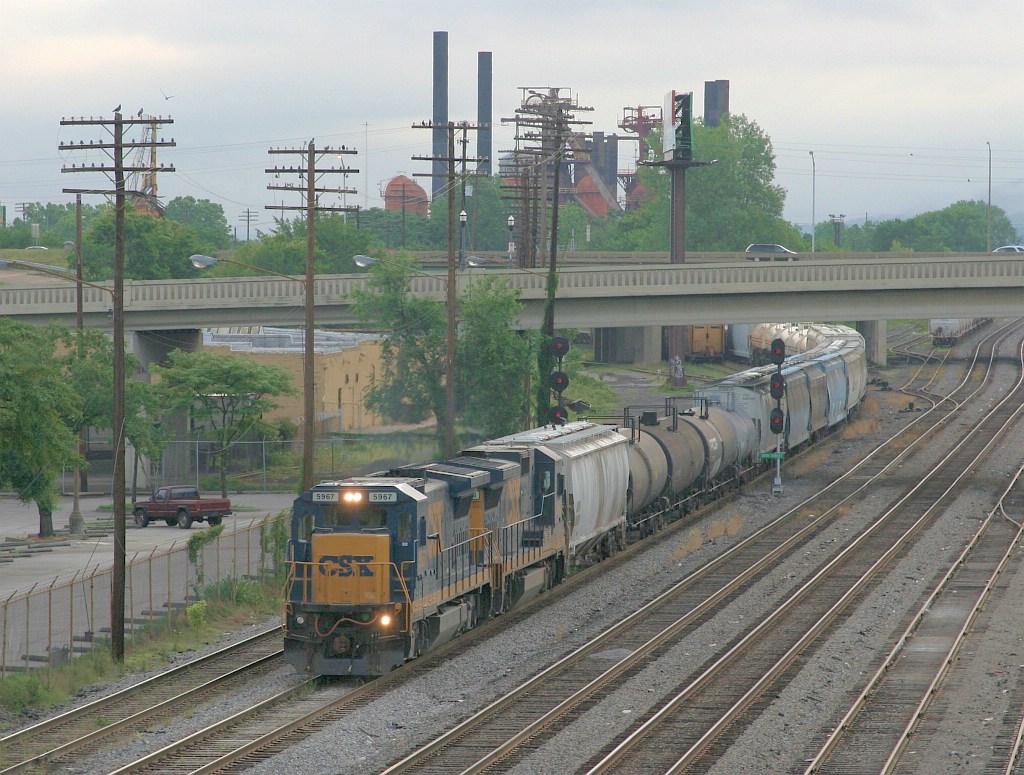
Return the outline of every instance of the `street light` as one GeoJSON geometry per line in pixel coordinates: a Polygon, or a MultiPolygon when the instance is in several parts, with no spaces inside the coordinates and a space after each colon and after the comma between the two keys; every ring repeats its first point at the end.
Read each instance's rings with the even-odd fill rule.
{"type": "Polygon", "coordinates": [[[809,151],[812,163],[812,222],[811,226],[812,238],[812,247],[811,251],[813,256],[815,250],[815,238],[816,216],[815,212],[816,194],[816,167],[814,153],[813,151],[809,151]]]}
{"type": "Polygon", "coordinates": [[[468,214],[464,209],[459,213],[460,229],[459,256],[459,269],[466,269],[465,258],[465,230],[468,219],[468,214]]]}
{"type": "Polygon", "coordinates": [[[305,293],[305,322],[306,328],[304,340],[303,369],[303,457],[300,485],[303,492],[312,488],[314,475],[315,413],[314,388],[314,349],[313,306],[314,300],[312,275],[309,271],[304,279],[226,258],[217,258],[200,254],[195,254],[189,257],[192,265],[198,269],[210,268],[220,262],[228,263],[295,282],[303,286],[305,293]]]}
{"type": "Polygon", "coordinates": [[[513,215],[509,215],[507,220],[508,230],[508,264],[511,269],[514,264],[514,244],[513,231],[515,223],[515,219],[513,215]]]}

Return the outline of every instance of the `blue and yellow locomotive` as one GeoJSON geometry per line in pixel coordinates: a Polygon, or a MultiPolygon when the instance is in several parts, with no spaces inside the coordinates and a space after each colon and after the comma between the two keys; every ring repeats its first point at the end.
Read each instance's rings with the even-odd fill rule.
{"type": "Polygon", "coordinates": [[[313,674],[379,675],[540,593],[563,578],[571,558],[625,544],[625,495],[628,477],[626,438],[610,427],[577,421],[558,428],[542,428],[487,442],[449,461],[402,467],[388,473],[319,484],[294,502],[290,547],[285,658],[299,670],[313,674]]]}

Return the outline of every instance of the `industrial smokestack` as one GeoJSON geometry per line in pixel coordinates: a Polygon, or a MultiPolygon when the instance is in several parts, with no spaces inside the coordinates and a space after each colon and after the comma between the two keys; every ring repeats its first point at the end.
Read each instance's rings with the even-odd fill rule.
{"type": "Polygon", "coordinates": [[[478,112],[477,123],[479,128],[477,134],[477,157],[481,159],[477,167],[477,171],[483,174],[490,175],[493,168],[492,163],[492,52],[478,52],[478,112]]]}
{"type": "Polygon", "coordinates": [[[447,139],[448,109],[448,32],[436,30],[433,34],[433,106],[432,155],[435,160],[432,165],[432,200],[442,194],[446,184],[447,164],[443,160],[448,156],[447,139]]]}

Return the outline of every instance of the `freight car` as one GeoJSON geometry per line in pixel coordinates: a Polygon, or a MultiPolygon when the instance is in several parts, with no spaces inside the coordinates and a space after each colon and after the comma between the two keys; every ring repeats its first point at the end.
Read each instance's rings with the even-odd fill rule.
{"type": "Polygon", "coordinates": [[[704,325],[690,325],[689,352],[687,360],[694,362],[720,362],[724,359],[726,327],[720,324],[708,324],[704,325]]]}
{"type": "MultiPolygon", "coordinates": [[[[768,368],[754,368],[702,391],[690,409],[626,415],[617,426],[581,421],[517,433],[472,447],[450,460],[400,467],[386,472],[317,485],[295,500],[289,546],[285,647],[285,659],[303,673],[366,676],[379,675],[542,593],[582,564],[605,558],[625,546],[629,532],[648,533],[744,481],[760,468],[759,452],[775,448],[776,437],[768,431],[768,368]]],[[[841,326],[770,327],[773,334],[809,345],[809,349],[786,360],[786,447],[805,445],[855,412],[866,389],[864,342],[858,333],[841,326]]]]}
{"type": "Polygon", "coordinates": [[[980,327],[991,322],[991,318],[982,318],[978,319],[930,319],[930,332],[932,337],[933,345],[952,345],[957,343],[963,336],[980,327]]]}

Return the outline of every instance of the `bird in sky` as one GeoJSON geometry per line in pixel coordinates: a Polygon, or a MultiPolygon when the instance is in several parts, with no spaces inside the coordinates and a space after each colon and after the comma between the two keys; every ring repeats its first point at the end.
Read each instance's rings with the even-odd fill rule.
{"type": "Polygon", "coordinates": [[[161,93],[166,101],[174,97],[174,95],[166,95],[161,88],[161,93]]]}

